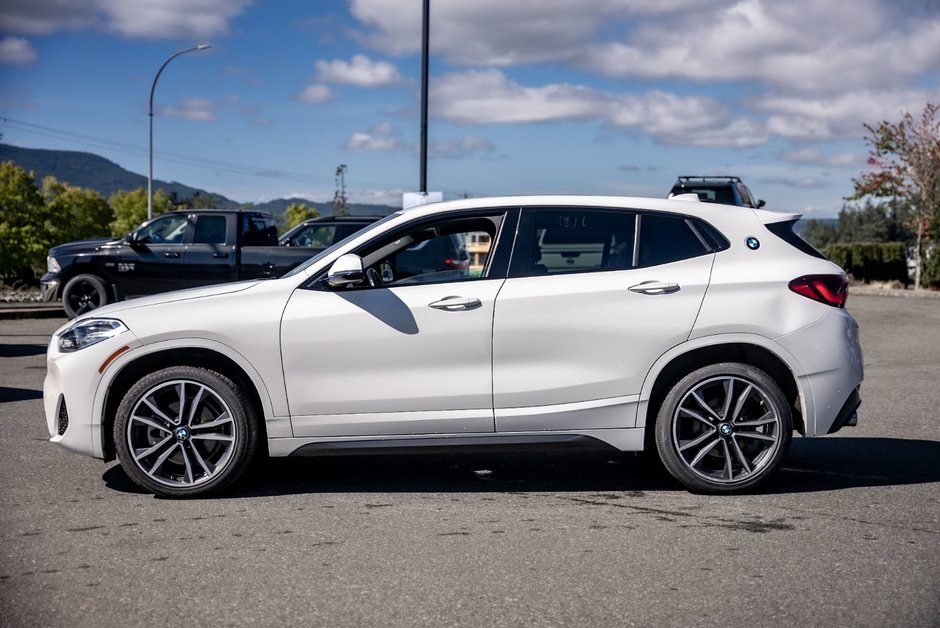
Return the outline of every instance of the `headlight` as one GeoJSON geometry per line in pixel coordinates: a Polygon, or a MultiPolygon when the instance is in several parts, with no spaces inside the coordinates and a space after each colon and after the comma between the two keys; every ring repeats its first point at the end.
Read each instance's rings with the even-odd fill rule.
{"type": "Polygon", "coordinates": [[[129,330],[122,322],[116,319],[98,318],[93,318],[80,321],[65,330],[58,338],[58,347],[60,352],[73,352],[95,344],[129,330]]]}
{"type": "Polygon", "coordinates": [[[49,256],[47,258],[47,271],[51,273],[57,273],[61,271],[60,263],[53,257],[49,256]]]}

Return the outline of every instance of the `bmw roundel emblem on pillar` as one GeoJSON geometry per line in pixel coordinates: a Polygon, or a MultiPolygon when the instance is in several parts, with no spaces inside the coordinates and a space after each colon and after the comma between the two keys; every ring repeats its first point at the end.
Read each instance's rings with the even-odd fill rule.
{"type": "Polygon", "coordinates": [[[760,241],[755,237],[751,236],[746,239],[746,244],[749,249],[753,250],[757,250],[760,246],[760,241]]]}

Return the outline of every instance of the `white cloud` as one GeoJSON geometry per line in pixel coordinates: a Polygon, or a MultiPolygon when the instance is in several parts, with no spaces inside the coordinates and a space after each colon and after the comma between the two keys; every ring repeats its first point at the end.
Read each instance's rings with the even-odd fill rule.
{"type": "Polygon", "coordinates": [[[346,141],[345,148],[350,151],[361,152],[379,151],[384,152],[394,152],[410,150],[412,148],[395,138],[362,132],[356,132],[346,141]]]}
{"type": "Polygon", "coordinates": [[[30,34],[44,34],[95,27],[127,37],[152,39],[197,37],[224,34],[229,31],[229,20],[242,14],[251,0],[136,0],[94,0],[79,2],[72,0],[5,0],[4,9],[0,17],[0,31],[30,34]]]}
{"type": "Polygon", "coordinates": [[[38,57],[37,53],[28,40],[24,38],[12,37],[5,37],[0,42],[0,64],[24,65],[28,65],[34,62],[38,57]]]}
{"type": "Polygon", "coordinates": [[[321,84],[313,84],[308,86],[294,96],[294,100],[308,104],[320,104],[330,100],[335,96],[329,86],[321,84]]]}
{"type": "Polygon", "coordinates": [[[781,152],[779,156],[782,159],[793,163],[838,168],[845,168],[860,167],[864,164],[865,160],[864,156],[854,153],[840,153],[828,154],[817,148],[802,148],[781,152]]]}
{"type": "Polygon", "coordinates": [[[349,62],[338,59],[330,61],[318,60],[315,64],[318,73],[317,78],[320,82],[345,84],[363,87],[385,87],[401,84],[403,81],[396,67],[391,63],[384,61],[373,61],[364,55],[354,55],[349,62]]]}
{"type": "MultiPolygon", "coordinates": [[[[600,31],[618,19],[624,20],[632,16],[660,13],[713,2],[698,0],[591,0],[590,4],[581,0],[555,0],[539,2],[529,2],[498,0],[449,0],[431,4],[430,25],[431,49],[449,62],[467,65],[504,65],[570,59],[589,41],[594,40],[600,31]]],[[[350,12],[364,27],[354,35],[362,45],[393,55],[410,54],[421,50],[421,3],[396,0],[351,0],[350,12]]]]}
{"type": "Polygon", "coordinates": [[[561,120],[594,120],[619,128],[636,128],[666,143],[699,146],[752,146],[765,142],[768,136],[759,122],[745,119],[732,119],[724,107],[712,99],[697,97],[682,97],[658,91],[636,94],[611,95],[578,85],[553,84],[537,87],[522,86],[497,70],[469,71],[439,77],[432,85],[432,111],[437,116],[454,122],[466,124],[499,124],[543,122],[561,120]]]}
{"type": "Polygon", "coordinates": [[[780,176],[762,178],[759,183],[781,185],[785,187],[804,189],[818,189],[828,186],[825,182],[813,177],[796,178],[780,176]]]}
{"type": "Polygon", "coordinates": [[[184,98],[175,107],[163,107],[158,110],[159,115],[167,117],[176,117],[194,121],[212,121],[216,119],[215,107],[211,100],[199,98],[184,98]]]}
{"type": "Polygon", "coordinates": [[[491,155],[495,150],[495,145],[487,139],[475,136],[465,136],[457,140],[441,140],[433,142],[428,146],[428,154],[430,158],[435,158],[460,159],[473,157],[477,155],[491,155]]]}

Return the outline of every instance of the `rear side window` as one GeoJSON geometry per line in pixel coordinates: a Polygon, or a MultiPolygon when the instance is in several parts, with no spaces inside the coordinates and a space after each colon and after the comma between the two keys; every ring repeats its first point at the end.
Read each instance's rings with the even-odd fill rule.
{"type": "Polygon", "coordinates": [[[245,246],[277,246],[277,230],[273,219],[260,215],[241,214],[242,226],[242,244],[245,246]]]}
{"type": "Polygon", "coordinates": [[[638,256],[638,267],[645,267],[668,263],[709,253],[706,243],[692,230],[684,217],[654,214],[641,214],[638,256]]]}
{"type": "Polygon", "coordinates": [[[514,256],[512,276],[526,276],[628,269],[632,267],[636,214],[631,212],[572,208],[535,210],[527,212],[522,231],[526,236],[514,256]]]}
{"type": "Polygon", "coordinates": [[[827,259],[825,256],[794,232],[793,228],[797,221],[796,220],[767,224],[766,226],[769,231],[789,244],[801,251],[816,258],[827,259]]]}
{"type": "Polygon", "coordinates": [[[196,218],[196,222],[193,234],[192,244],[226,244],[227,221],[225,216],[199,215],[196,218]]]}

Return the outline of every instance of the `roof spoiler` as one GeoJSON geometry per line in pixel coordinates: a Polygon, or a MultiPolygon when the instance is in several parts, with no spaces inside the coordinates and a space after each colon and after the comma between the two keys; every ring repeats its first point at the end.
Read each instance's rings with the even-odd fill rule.
{"type": "Polygon", "coordinates": [[[787,213],[756,209],[754,211],[763,224],[771,224],[785,222],[796,221],[803,217],[803,213],[787,213]]]}

